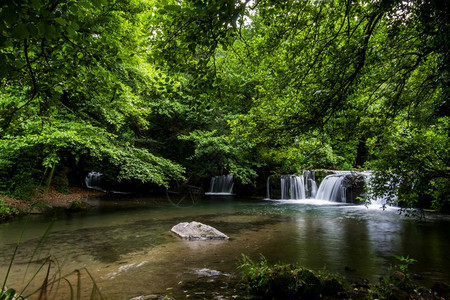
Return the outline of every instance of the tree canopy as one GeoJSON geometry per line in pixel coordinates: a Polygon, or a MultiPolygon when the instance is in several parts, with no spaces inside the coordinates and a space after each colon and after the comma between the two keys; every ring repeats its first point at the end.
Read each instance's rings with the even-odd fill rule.
{"type": "Polygon", "coordinates": [[[20,196],[56,171],[57,175],[81,178],[90,170],[104,171],[117,180],[134,180],[165,186],[172,180],[185,180],[195,183],[211,175],[232,174],[244,184],[255,183],[259,177],[274,173],[293,173],[307,168],[372,169],[379,180],[378,189],[382,194],[388,181],[394,184],[398,199],[409,205],[445,209],[449,207],[449,110],[449,3],[436,0],[344,0],[282,1],[204,0],[162,1],[140,0],[54,1],[14,0],[0,5],[0,192],[20,196]]]}

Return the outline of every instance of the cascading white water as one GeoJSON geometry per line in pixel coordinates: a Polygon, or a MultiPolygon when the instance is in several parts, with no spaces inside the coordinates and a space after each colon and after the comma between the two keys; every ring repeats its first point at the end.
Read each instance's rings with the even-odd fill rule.
{"type": "Polygon", "coordinates": [[[102,174],[98,172],[89,172],[87,176],[85,178],[85,186],[88,188],[92,189],[99,190],[103,191],[102,182],[103,174],[102,174]]]}
{"type": "Polygon", "coordinates": [[[315,171],[304,170],[302,175],[305,188],[306,199],[307,198],[315,198],[315,197],[317,190],[317,184],[315,178],[315,171]]]}
{"type": "Polygon", "coordinates": [[[303,177],[296,176],[292,178],[291,179],[291,197],[294,199],[306,199],[306,193],[305,182],[303,177]]]}
{"type": "Polygon", "coordinates": [[[342,183],[345,178],[345,174],[333,174],[325,177],[320,185],[315,198],[319,200],[322,200],[347,203],[346,196],[346,189],[342,183]]]}
{"type": "Polygon", "coordinates": [[[211,178],[209,189],[207,193],[204,194],[208,195],[233,195],[233,189],[234,185],[233,176],[231,175],[223,175],[219,176],[216,176],[211,178]]]}
{"type": "Polygon", "coordinates": [[[290,176],[281,176],[281,199],[285,200],[290,199],[306,199],[305,186],[304,182],[303,177],[301,177],[293,175],[288,175],[290,176]]]}
{"type": "Polygon", "coordinates": [[[311,198],[315,198],[315,197],[317,193],[317,184],[315,180],[316,179],[309,179],[310,184],[311,188],[310,192],[311,196],[311,198]]]}
{"type": "Polygon", "coordinates": [[[267,199],[275,198],[283,200],[297,200],[306,199],[314,197],[317,189],[317,185],[316,185],[313,171],[304,171],[301,176],[293,175],[269,176],[267,180],[267,184],[266,189],[267,199]]]}
{"type": "Polygon", "coordinates": [[[314,171],[304,170],[302,176],[290,175],[286,175],[280,176],[280,189],[277,191],[276,183],[271,181],[271,177],[268,178],[267,183],[267,198],[270,200],[275,192],[275,198],[278,194],[280,200],[302,200],[307,199],[333,201],[334,202],[347,202],[347,190],[343,183],[347,175],[352,173],[348,171],[336,171],[334,174],[326,176],[318,188],[317,185],[314,171]],[[274,190],[276,191],[272,191],[272,187],[275,183],[274,190]]]}
{"type": "Polygon", "coordinates": [[[372,192],[372,187],[371,180],[372,176],[371,172],[339,171],[331,171],[334,173],[325,177],[321,182],[319,188],[317,185],[314,171],[305,170],[301,176],[292,175],[270,176],[267,180],[267,199],[294,200],[307,200],[305,199],[343,203],[353,203],[358,204],[362,202],[361,199],[370,199],[373,204],[385,206],[390,205],[395,201],[395,195],[387,194],[380,197],[375,197],[372,192]]]}

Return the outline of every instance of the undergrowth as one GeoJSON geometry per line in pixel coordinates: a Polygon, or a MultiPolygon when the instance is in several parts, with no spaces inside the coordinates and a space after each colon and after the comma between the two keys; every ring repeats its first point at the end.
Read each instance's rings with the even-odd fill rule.
{"type": "Polygon", "coordinates": [[[4,203],[4,199],[0,196],[0,222],[2,222],[19,215],[20,214],[19,210],[14,207],[4,203]]]}
{"type": "Polygon", "coordinates": [[[325,269],[320,271],[313,271],[295,264],[278,264],[270,265],[262,255],[260,261],[254,261],[243,254],[241,266],[237,267],[241,270],[241,281],[246,291],[246,299],[365,299],[369,300],[380,299],[410,299],[435,300],[450,299],[450,286],[444,283],[436,283],[431,290],[416,285],[411,278],[407,268],[416,261],[408,256],[394,256],[400,262],[389,268],[389,275],[385,278],[381,278],[378,283],[370,283],[364,280],[358,283],[349,281],[340,275],[332,273],[325,269]]]}

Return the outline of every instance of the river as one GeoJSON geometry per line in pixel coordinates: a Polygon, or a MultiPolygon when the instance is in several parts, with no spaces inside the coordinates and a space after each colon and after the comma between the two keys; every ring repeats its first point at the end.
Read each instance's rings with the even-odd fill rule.
{"type": "MultiPolygon", "coordinates": [[[[400,262],[393,255],[408,256],[418,261],[410,266],[411,273],[417,274],[419,284],[428,286],[435,281],[450,282],[450,262],[448,255],[450,248],[450,219],[446,216],[428,214],[425,219],[420,220],[398,214],[398,208],[383,210],[376,206],[372,207],[345,205],[320,201],[271,201],[230,198],[206,198],[197,203],[177,205],[155,198],[135,198],[113,199],[93,197],[87,200],[93,207],[86,212],[57,215],[50,233],[42,244],[38,243],[50,224],[48,216],[31,216],[26,225],[21,243],[6,285],[20,290],[29,280],[37,268],[50,256],[54,262],[51,273],[59,277],[80,269],[81,293],[89,293],[94,281],[105,299],[126,299],[133,296],[152,294],[170,295],[178,299],[240,299],[242,292],[236,285],[242,253],[257,261],[262,255],[270,262],[297,263],[316,270],[325,268],[352,278],[366,278],[374,282],[381,276],[386,275],[389,267],[400,262]],[[183,241],[170,232],[171,227],[181,222],[194,220],[213,226],[229,236],[230,241],[183,241]],[[85,267],[94,280],[90,279],[85,267]]],[[[0,224],[0,281],[4,278],[18,238],[24,227],[25,219],[0,224]]],[[[66,281],[61,281],[56,299],[63,298],[68,295],[70,288],[66,281]]],[[[42,275],[28,286],[26,293],[38,288],[42,281],[42,275]]],[[[77,278],[76,273],[67,277],[75,290],[77,278]]]]}

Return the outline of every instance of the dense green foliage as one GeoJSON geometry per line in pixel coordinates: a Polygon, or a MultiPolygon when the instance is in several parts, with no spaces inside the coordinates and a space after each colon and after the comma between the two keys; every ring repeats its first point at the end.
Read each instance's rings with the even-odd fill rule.
{"type": "Polygon", "coordinates": [[[387,181],[393,186],[392,192],[406,205],[448,210],[449,177],[449,70],[450,8],[447,1],[397,0],[247,1],[215,0],[153,1],[149,0],[43,1],[25,0],[2,3],[0,17],[0,193],[22,197],[32,194],[35,186],[51,180],[53,176],[81,180],[89,170],[103,171],[115,180],[133,180],[167,186],[171,180],[184,180],[195,185],[212,175],[232,174],[246,185],[271,173],[291,173],[314,168],[344,169],[367,168],[375,172],[377,193],[385,193],[387,181]]]}
{"type": "Polygon", "coordinates": [[[61,168],[65,166],[86,170],[98,168],[103,170],[113,169],[118,179],[132,179],[164,185],[172,178],[182,178],[183,167],[135,145],[136,133],[148,129],[151,109],[146,100],[153,91],[152,83],[156,81],[157,72],[139,54],[144,52],[140,40],[142,34],[140,27],[142,14],[147,10],[145,3],[129,1],[24,1],[17,4],[12,1],[2,5],[1,43],[0,58],[2,67],[0,121],[0,163],[1,189],[6,193],[21,197],[29,195],[33,187],[51,173],[45,171],[56,167],[61,168]]]}

